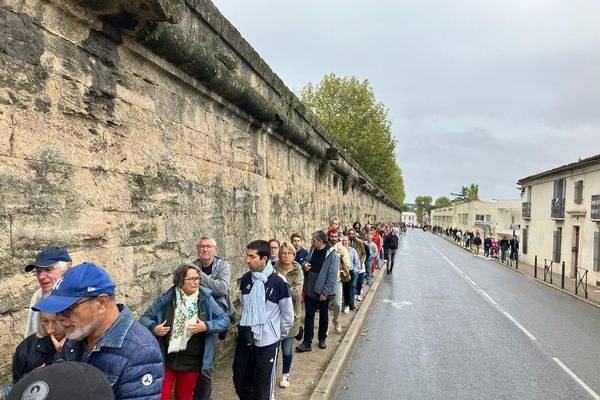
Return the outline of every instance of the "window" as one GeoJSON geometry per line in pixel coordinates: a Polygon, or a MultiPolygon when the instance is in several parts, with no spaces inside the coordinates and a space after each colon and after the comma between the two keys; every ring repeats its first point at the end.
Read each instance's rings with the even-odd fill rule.
{"type": "Polygon", "coordinates": [[[600,271],[600,232],[598,231],[597,230],[594,234],[593,258],[593,270],[596,271],[600,271]]]}
{"type": "Polygon", "coordinates": [[[475,217],[475,224],[478,225],[489,225],[489,224],[491,221],[491,215],[488,214],[484,215],[480,214],[476,214],[475,217]]]}
{"type": "Polygon", "coordinates": [[[600,195],[593,195],[591,198],[591,219],[594,220],[600,220],[600,195]]]}
{"type": "Polygon", "coordinates": [[[553,258],[552,258],[554,262],[560,262],[561,260],[561,246],[562,232],[562,228],[558,227],[556,231],[553,232],[553,258]]]}
{"type": "Polygon", "coordinates": [[[565,179],[559,179],[554,181],[554,187],[553,198],[551,204],[551,218],[564,218],[565,200],[565,179]]]}
{"type": "Polygon", "coordinates": [[[583,200],[583,180],[580,180],[575,182],[574,187],[574,203],[577,204],[582,204],[583,200]]]}
{"type": "Polygon", "coordinates": [[[522,238],[522,252],[523,254],[527,254],[528,250],[528,226],[524,228],[523,227],[522,238]]]}

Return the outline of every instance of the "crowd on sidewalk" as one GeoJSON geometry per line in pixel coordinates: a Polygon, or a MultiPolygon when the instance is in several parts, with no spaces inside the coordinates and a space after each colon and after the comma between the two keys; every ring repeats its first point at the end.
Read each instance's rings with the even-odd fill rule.
{"type": "Polygon", "coordinates": [[[171,287],[152,302],[137,321],[127,306],[115,300],[115,282],[104,269],[89,261],[75,266],[67,250],[56,246],[45,249],[23,270],[35,273],[40,288],[32,295],[23,341],[16,348],[13,359],[13,385],[0,388],[0,399],[42,398],[131,399],[211,399],[215,358],[219,342],[233,325],[237,327],[233,366],[233,384],[240,399],[273,399],[278,353],[282,352],[281,388],[289,387],[295,340],[301,341],[294,351],[303,353],[312,351],[316,313],[319,313],[317,335],[318,348],[327,349],[330,313],[333,332],[341,333],[340,314],[356,311],[356,302],[362,301],[362,286],[371,284],[374,270],[385,267],[387,275],[392,273],[400,236],[407,231],[402,224],[367,224],[363,227],[357,220],[350,229],[343,228],[338,218],[332,218],[329,227],[312,233],[310,249],[304,249],[302,235],[293,232],[288,240],[254,240],[245,246],[247,271],[239,280],[241,316],[236,326],[236,310],[230,293],[231,265],[219,256],[216,239],[206,236],[200,238],[197,245],[198,259],[179,265],[173,270],[171,287]],[[299,320],[304,302],[304,322],[299,320]]]}
{"type": "Polygon", "coordinates": [[[492,258],[503,262],[507,260],[516,261],[518,256],[519,248],[519,241],[516,235],[513,235],[510,241],[505,235],[497,240],[493,235],[487,236],[482,240],[479,231],[474,232],[467,230],[463,233],[462,229],[449,227],[445,229],[437,225],[432,228],[433,232],[440,235],[444,235],[449,239],[471,251],[476,255],[478,255],[483,244],[483,255],[487,258],[492,258]]]}

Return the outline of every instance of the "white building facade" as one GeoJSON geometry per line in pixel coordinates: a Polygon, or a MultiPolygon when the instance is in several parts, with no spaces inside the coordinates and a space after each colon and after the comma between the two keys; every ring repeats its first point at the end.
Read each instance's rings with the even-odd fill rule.
{"type": "Polygon", "coordinates": [[[554,271],[560,270],[560,265],[564,260],[566,269],[571,277],[575,277],[575,267],[588,270],[588,282],[595,284],[600,280],[600,154],[592,157],[518,180],[522,190],[522,210],[523,220],[521,224],[523,231],[521,246],[522,260],[530,264],[534,264],[534,257],[538,255],[538,265],[543,265],[545,259],[554,261],[554,271]]]}

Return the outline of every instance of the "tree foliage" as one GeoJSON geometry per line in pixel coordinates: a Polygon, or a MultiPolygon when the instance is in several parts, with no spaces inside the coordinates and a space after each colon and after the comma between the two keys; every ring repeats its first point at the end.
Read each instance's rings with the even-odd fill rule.
{"type": "Polygon", "coordinates": [[[435,208],[442,208],[446,207],[451,206],[452,203],[448,197],[442,196],[436,199],[434,205],[435,203],[435,208]]]}
{"type": "Polygon", "coordinates": [[[397,204],[403,204],[405,197],[405,193],[402,172],[395,159],[395,148],[396,142],[391,133],[391,124],[388,118],[388,113],[383,103],[376,101],[374,93],[367,80],[360,81],[356,78],[339,77],[332,73],[324,76],[319,84],[315,85],[309,83],[300,91],[300,97],[302,101],[314,114],[321,125],[328,130],[340,144],[386,194],[397,204]]]}
{"type": "Polygon", "coordinates": [[[452,196],[454,196],[453,202],[465,202],[479,200],[478,192],[479,190],[479,185],[473,183],[468,186],[461,186],[461,190],[457,193],[451,193],[452,196]]]}
{"type": "Polygon", "coordinates": [[[416,208],[416,215],[418,223],[423,223],[423,219],[424,215],[428,214],[432,208],[432,197],[429,195],[425,196],[418,196],[415,198],[416,208]]]}

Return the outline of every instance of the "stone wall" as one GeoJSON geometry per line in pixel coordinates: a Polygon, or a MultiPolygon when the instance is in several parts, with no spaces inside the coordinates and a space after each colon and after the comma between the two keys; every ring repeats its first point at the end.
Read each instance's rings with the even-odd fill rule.
{"type": "Polygon", "coordinates": [[[105,11],[87,8],[86,1],[1,0],[0,5],[0,259],[0,375],[7,382],[13,350],[22,338],[29,299],[37,284],[34,276],[21,271],[40,249],[52,245],[67,247],[76,263],[91,260],[107,269],[118,285],[118,300],[131,306],[137,315],[169,285],[170,273],[177,264],[195,259],[195,243],[202,234],[216,237],[222,255],[232,262],[234,279],[244,273],[244,245],[255,238],[286,238],[296,230],[307,236],[316,228],[325,226],[330,216],[339,216],[342,221],[400,221],[400,212],[306,111],[303,106],[209,1],[145,1],[157,7],[166,3],[165,16],[147,15],[125,7],[143,2],[112,1],[105,11]],[[145,23],[145,19],[161,19],[169,22],[145,23]]]}

